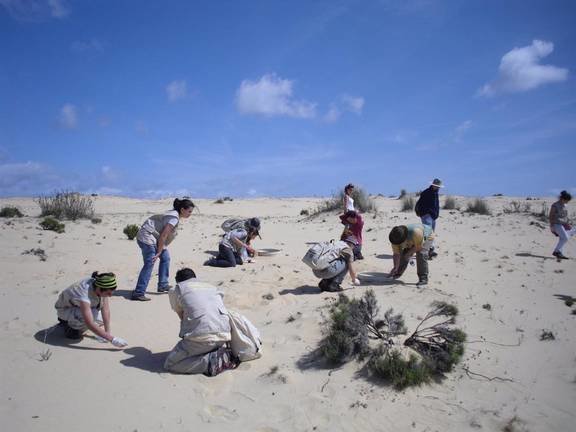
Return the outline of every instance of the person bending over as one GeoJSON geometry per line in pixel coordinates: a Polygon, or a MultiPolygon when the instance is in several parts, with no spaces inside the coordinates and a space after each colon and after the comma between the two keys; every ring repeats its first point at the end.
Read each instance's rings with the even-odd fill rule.
{"type": "Polygon", "coordinates": [[[314,275],[321,280],[318,285],[321,291],[337,292],[343,290],[341,284],[348,272],[354,285],[360,285],[360,282],[357,277],[353,264],[354,260],[353,247],[352,243],[344,241],[338,241],[334,243],[334,247],[338,249],[338,258],[331,262],[326,268],[313,270],[314,275]]]}
{"type": "Polygon", "coordinates": [[[245,262],[253,262],[252,257],[256,256],[256,252],[250,244],[259,234],[259,229],[250,225],[248,229],[241,228],[235,229],[224,234],[219,244],[219,252],[217,256],[205,262],[205,265],[216,267],[234,267],[237,265],[241,265],[245,262]]]}
{"type": "Polygon", "coordinates": [[[434,236],[432,229],[429,225],[421,224],[412,224],[408,225],[395,226],[389,233],[389,240],[392,245],[394,267],[388,275],[393,278],[399,278],[403,274],[407,267],[411,257],[416,253],[417,272],[419,280],[417,286],[422,286],[427,285],[429,273],[427,259],[430,246],[434,236]]]}

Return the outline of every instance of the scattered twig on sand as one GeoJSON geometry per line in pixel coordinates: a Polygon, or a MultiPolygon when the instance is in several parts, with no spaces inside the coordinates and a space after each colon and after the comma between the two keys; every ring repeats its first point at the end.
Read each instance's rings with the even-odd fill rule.
{"type": "Polygon", "coordinates": [[[467,367],[463,367],[463,369],[466,373],[471,379],[475,379],[471,376],[478,376],[483,378],[489,381],[513,382],[516,382],[512,379],[499,377],[497,376],[493,377],[489,377],[482,374],[477,373],[470,371],[467,367]]]}
{"type": "Polygon", "coordinates": [[[334,372],[341,369],[342,368],[337,368],[339,369],[334,369],[329,372],[328,374],[328,378],[324,384],[323,384],[321,388],[321,391],[322,393],[329,382],[330,381],[330,377],[332,374],[334,372]]]}
{"type": "Polygon", "coordinates": [[[475,340],[464,342],[468,344],[475,343],[487,343],[500,346],[509,347],[513,347],[520,346],[523,341],[524,336],[525,335],[521,334],[518,339],[518,342],[515,344],[506,344],[485,340],[475,340]]]}

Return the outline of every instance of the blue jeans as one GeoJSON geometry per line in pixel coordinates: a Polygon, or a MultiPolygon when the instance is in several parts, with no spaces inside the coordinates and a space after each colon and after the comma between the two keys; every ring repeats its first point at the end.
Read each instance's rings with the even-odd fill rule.
{"type": "MultiPolygon", "coordinates": [[[[137,284],[133,294],[136,295],[144,295],[151,277],[154,266],[152,259],[156,253],[157,249],[155,245],[150,245],[137,241],[138,245],[141,249],[144,263],[139,275],[137,284]]],[[[170,256],[168,250],[164,249],[159,258],[158,284],[158,288],[167,286],[169,282],[169,274],[170,256]]]]}
{"type": "Polygon", "coordinates": [[[424,214],[426,215],[421,216],[421,220],[422,224],[432,227],[432,230],[435,231],[436,220],[432,218],[433,217],[429,214],[424,214]]]}

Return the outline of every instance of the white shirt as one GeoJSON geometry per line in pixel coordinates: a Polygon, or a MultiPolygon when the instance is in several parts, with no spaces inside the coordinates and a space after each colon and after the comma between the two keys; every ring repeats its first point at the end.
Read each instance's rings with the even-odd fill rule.
{"type": "Polygon", "coordinates": [[[353,211],[355,210],[354,206],[354,202],[353,198],[347,195],[345,195],[345,210],[348,211],[353,211]]]}

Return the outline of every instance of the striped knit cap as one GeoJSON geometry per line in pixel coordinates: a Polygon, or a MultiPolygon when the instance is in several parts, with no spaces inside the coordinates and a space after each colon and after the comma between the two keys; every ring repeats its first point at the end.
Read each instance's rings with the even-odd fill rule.
{"type": "Polygon", "coordinates": [[[116,279],[114,273],[104,273],[96,276],[94,280],[94,287],[105,290],[113,290],[117,288],[117,284],[116,279]]]}

